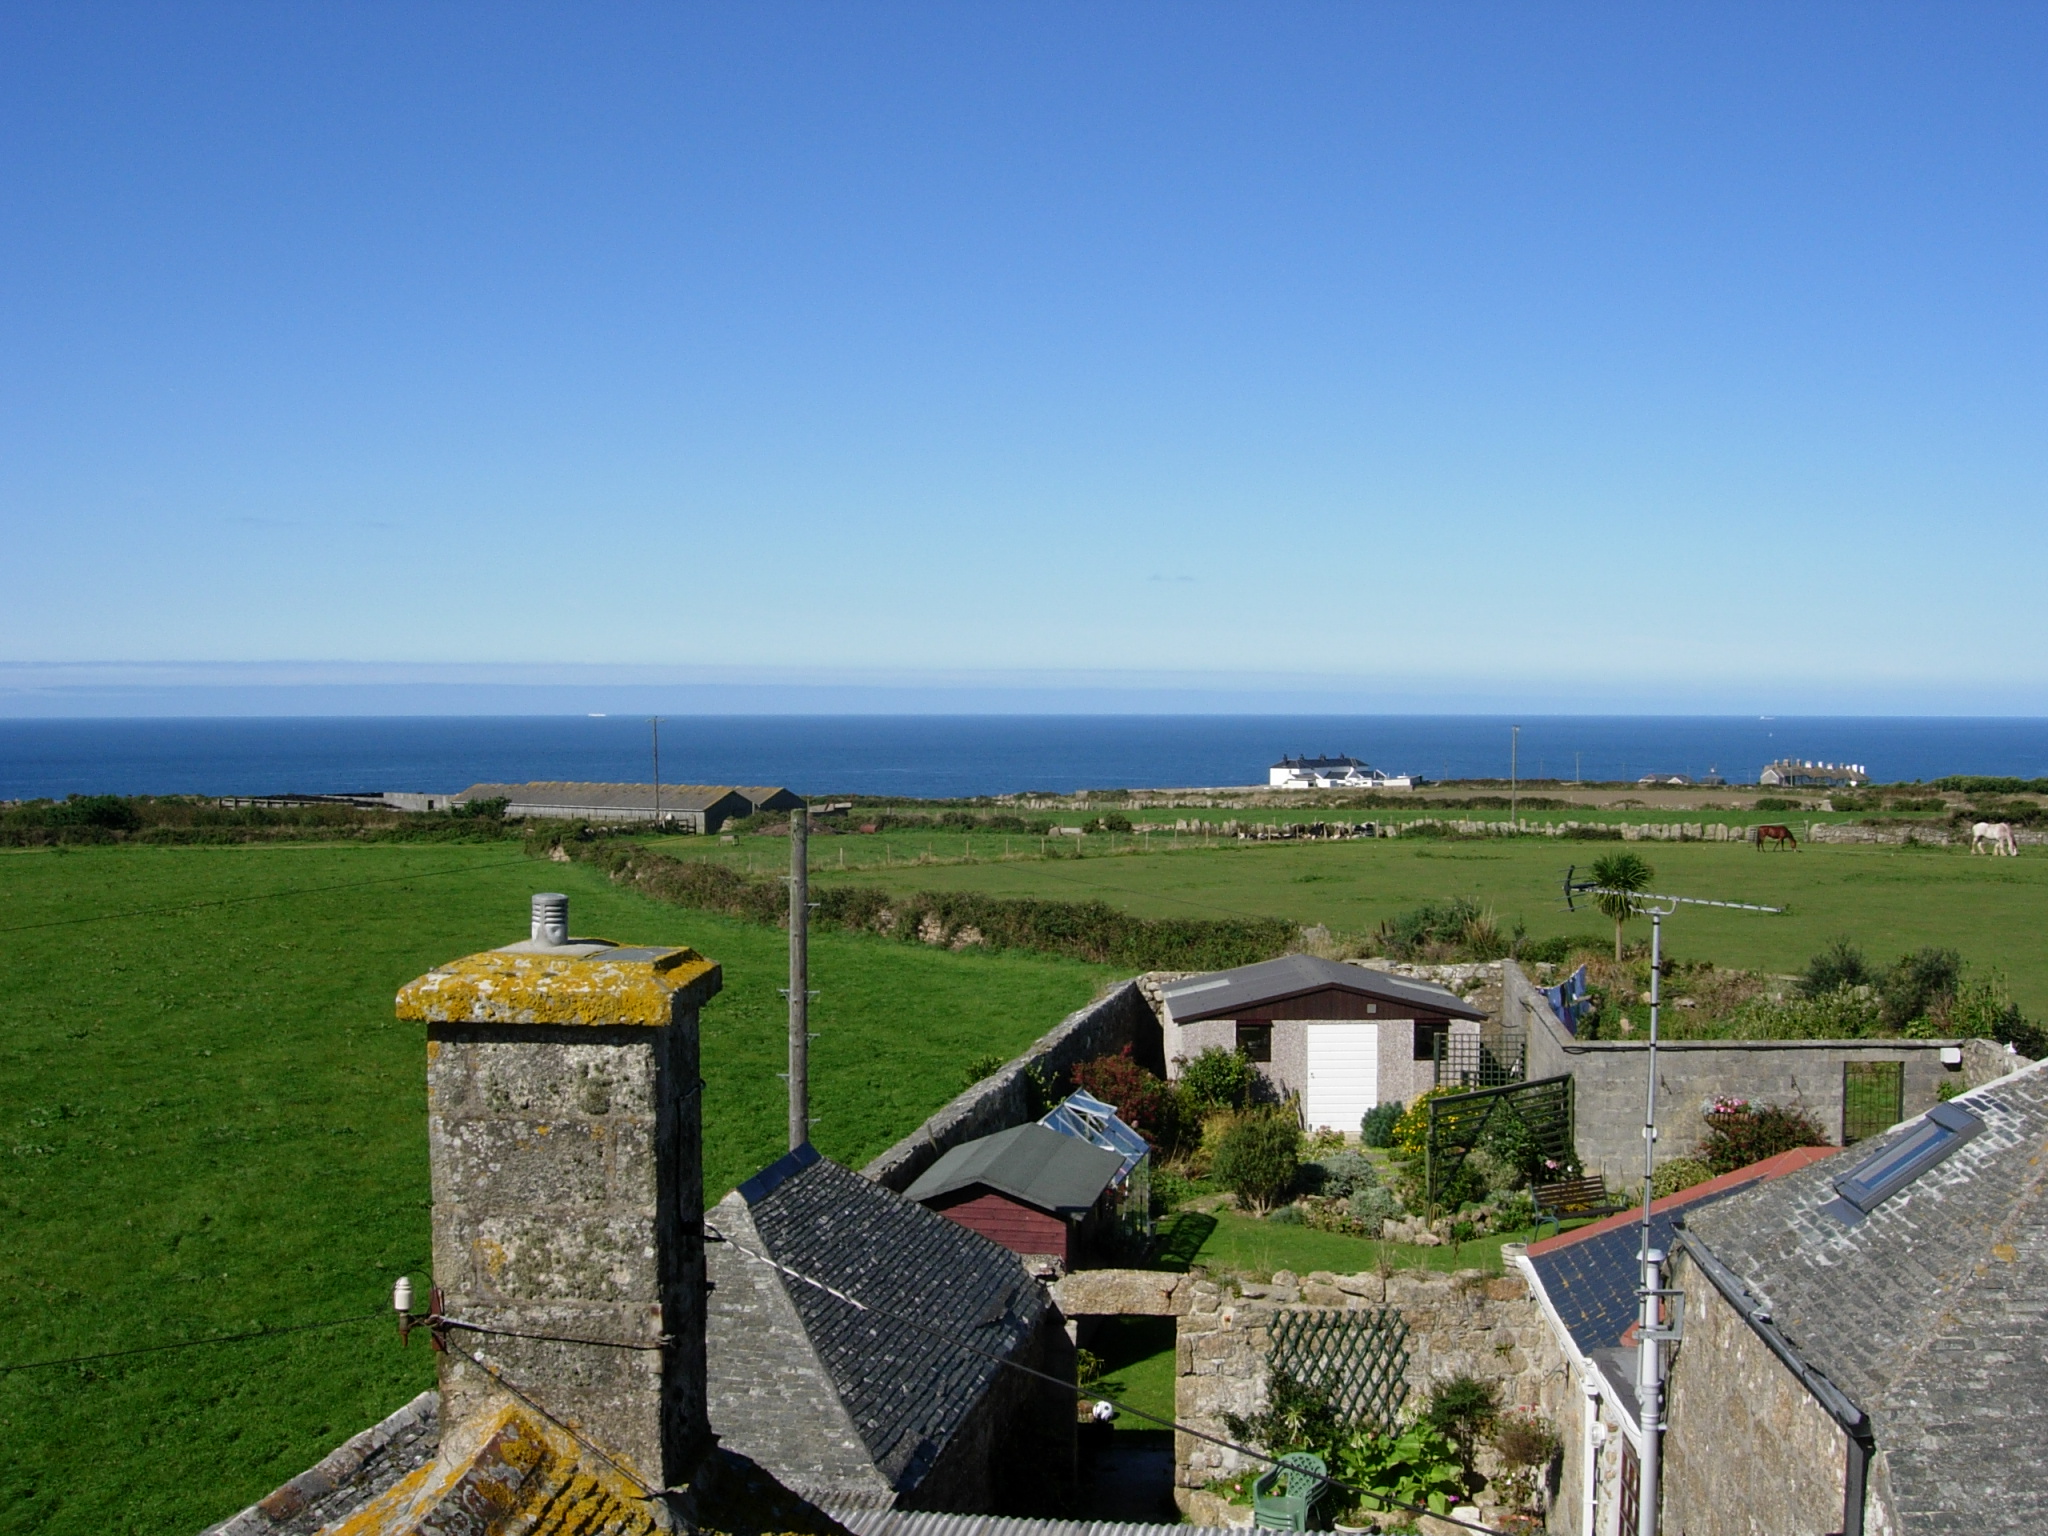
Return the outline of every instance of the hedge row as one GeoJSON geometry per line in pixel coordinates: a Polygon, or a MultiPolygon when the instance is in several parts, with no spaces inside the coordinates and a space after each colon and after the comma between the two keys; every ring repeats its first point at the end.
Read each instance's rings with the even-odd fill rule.
{"type": "MultiPolygon", "coordinates": [[[[996,897],[966,892],[889,893],[869,886],[813,886],[815,925],[882,934],[904,941],[963,948],[1022,949],[1129,969],[1214,970],[1255,962],[1286,953],[1298,938],[1295,926],[1281,919],[1156,919],[1133,916],[1101,901],[1077,902],[996,897]]],[[[787,889],[779,878],[746,874],[706,859],[679,859],[627,843],[564,841],[569,856],[600,864],[614,880],[664,901],[780,927],[786,923],[787,889]]]]}

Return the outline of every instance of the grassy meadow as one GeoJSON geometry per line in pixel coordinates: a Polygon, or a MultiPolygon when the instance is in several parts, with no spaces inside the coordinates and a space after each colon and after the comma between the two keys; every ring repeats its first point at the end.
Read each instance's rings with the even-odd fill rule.
{"type": "MultiPolygon", "coordinates": [[[[348,1327],[0,1375],[0,1532],[194,1532],[264,1494],[432,1382],[429,1352],[400,1348],[387,1314],[393,1276],[428,1274],[429,1213],[422,1032],[392,1018],[395,989],[435,963],[524,936],[532,890],[567,889],[578,931],[643,942],[688,942],[724,965],[724,991],[704,1012],[707,1188],[712,1199],[782,1150],[785,938],[777,931],[650,903],[584,867],[540,864],[509,845],[335,847],[300,843],[234,847],[97,847],[0,851],[0,885],[9,895],[0,998],[0,1366],[249,1330],[361,1317],[348,1327]]],[[[825,1153],[858,1166],[960,1089],[966,1064],[987,1053],[1011,1054],[1094,994],[1108,974],[1083,964],[1021,955],[951,954],[854,935],[819,932],[812,943],[814,1135],[825,1153]]]]}
{"type": "MultiPolygon", "coordinates": [[[[1596,911],[1567,911],[1560,891],[1567,866],[1585,867],[1620,844],[1549,839],[1398,839],[1287,843],[1226,843],[1171,852],[957,862],[905,863],[839,870],[839,847],[873,840],[855,836],[814,841],[815,881],[865,881],[898,890],[973,890],[1001,896],[1101,899],[1145,917],[1275,916],[1359,935],[1426,900],[1463,895],[1494,911],[1506,927],[1523,922],[1531,938],[1612,931],[1596,911]]],[[[2048,858],[2031,849],[2019,859],[1975,858],[1962,848],[1808,844],[1795,854],[1734,843],[1642,843],[1627,845],[1655,866],[1657,891],[1789,907],[1782,917],[1691,906],[1666,922],[1667,952],[1744,968],[1791,973],[1836,935],[1851,937],[1877,962],[1929,943],[1956,947],[1971,964],[2004,970],[2016,1001],[2033,1019],[2048,1016],[2048,953],[2038,940],[2048,923],[2048,858]]],[[[754,838],[759,843],[788,856],[780,839],[754,838]]],[[[1637,920],[1630,931],[1646,938],[1648,923],[1637,920]]],[[[754,855],[766,869],[770,853],[754,855]]]]}

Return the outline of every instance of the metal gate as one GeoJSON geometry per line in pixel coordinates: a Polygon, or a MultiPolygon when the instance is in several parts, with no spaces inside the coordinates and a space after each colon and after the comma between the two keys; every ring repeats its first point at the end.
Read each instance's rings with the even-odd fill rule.
{"type": "Polygon", "coordinates": [[[1877,1061],[1873,1062],[1846,1062],[1843,1068],[1843,1103],[1842,1142],[1845,1146],[1888,1129],[1903,1118],[1903,1061],[1877,1061]]]}
{"type": "Polygon", "coordinates": [[[1567,1074],[1426,1100],[1425,1191],[1430,1214],[1435,1214],[1440,1196],[1472,1151],[1491,1135],[1513,1140],[1526,1160],[1561,1177],[1571,1177],[1578,1164],[1575,1146],[1573,1077],[1567,1074]]]}

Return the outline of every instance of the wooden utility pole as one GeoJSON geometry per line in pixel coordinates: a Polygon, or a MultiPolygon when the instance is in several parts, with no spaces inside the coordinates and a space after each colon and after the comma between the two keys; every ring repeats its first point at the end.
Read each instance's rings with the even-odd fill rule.
{"type": "Polygon", "coordinates": [[[1518,754],[1519,724],[1511,727],[1511,803],[1510,830],[1511,834],[1518,830],[1517,820],[1518,790],[1518,754]]]}
{"type": "Polygon", "coordinates": [[[808,1086],[808,967],[807,962],[808,900],[808,807],[800,805],[790,812],[789,828],[791,852],[789,883],[788,1086],[788,1140],[792,1151],[809,1141],[808,1086]]]}
{"type": "Polygon", "coordinates": [[[661,821],[659,804],[660,788],[659,755],[659,728],[660,717],[651,717],[650,722],[652,734],[653,808],[653,824],[658,829],[661,821]]]}

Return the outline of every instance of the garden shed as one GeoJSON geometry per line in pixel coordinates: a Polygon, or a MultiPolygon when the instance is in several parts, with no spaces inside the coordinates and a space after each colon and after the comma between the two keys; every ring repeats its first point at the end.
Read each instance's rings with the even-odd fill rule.
{"type": "Polygon", "coordinates": [[[1021,1255],[1052,1257],[1068,1268],[1085,1262],[1099,1243],[1103,1228],[1114,1220],[1111,1186],[1123,1167],[1120,1155],[1034,1122],[954,1146],[905,1192],[909,1198],[1021,1255]]]}
{"type": "Polygon", "coordinates": [[[1436,1037],[1447,1032],[1477,1030],[1487,1015],[1436,984],[1304,955],[1293,955],[1229,970],[1188,977],[1164,988],[1169,1076],[1178,1076],[1179,1064],[1211,1046],[1242,1050],[1255,1065],[1265,1092],[1278,1099],[1299,1093],[1306,1125],[1355,1133],[1365,1113],[1383,1101],[1409,1102],[1435,1084],[1436,1037]]]}

